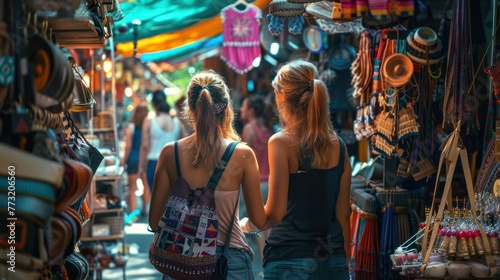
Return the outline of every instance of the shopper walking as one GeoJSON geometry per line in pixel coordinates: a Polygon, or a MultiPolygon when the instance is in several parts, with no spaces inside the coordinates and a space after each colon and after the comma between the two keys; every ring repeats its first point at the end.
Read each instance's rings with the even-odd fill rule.
{"type": "MultiPolygon", "coordinates": [[[[269,142],[269,162],[270,166],[269,195],[265,208],[269,222],[276,223],[272,228],[264,250],[264,279],[287,279],[292,276],[298,279],[349,279],[348,268],[348,248],[350,232],[349,222],[350,212],[349,197],[351,168],[345,146],[342,140],[334,131],[330,122],[329,103],[327,88],[321,80],[317,79],[318,73],[314,65],[304,61],[293,61],[281,67],[272,83],[275,90],[278,109],[283,130],[272,136],[269,142]]],[[[243,223],[243,228],[250,231],[255,230],[250,223],[243,223]]]]}
{"type": "Polygon", "coordinates": [[[227,256],[229,272],[228,279],[253,279],[251,261],[253,254],[239,225],[237,206],[240,189],[240,184],[242,190],[249,217],[252,222],[261,228],[266,224],[266,218],[262,198],[259,188],[259,172],[256,158],[251,148],[245,145],[238,144],[234,147],[232,143],[240,140],[233,126],[234,114],[229,94],[229,90],[222,77],[213,71],[203,71],[193,76],[188,87],[185,111],[194,129],[193,134],[174,143],[167,144],[161,152],[155,177],[150,207],[149,224],[155,232],[161,217],[161,224],[170,225],[169,220],[174,218],[163,216],[164,209],[173,187],[179,188],[179,184],[187,184],[191,190],[190,196],[204,191],[216,167],[222,168],[220,160],[229,148],[235,148],[227,163],[214,191],[214,197],[218,220],[217,246],[216,250],[219,255],[227,238],[231,220],[234,216],[233,227],[230,233],[229,252],[227,256]]]}
{"type": "Polygon", "coordinates": [[[146,179],[145,181],[151,192],[156,167],[160,153],[164,145],[170,142],[177,140],[181,137],[181,126],[178,118],[170,114],[170,107],[166,101],[166,96],[164,92],[160,90],[153,92],[151,103],[155,113],[155,117],[144,119],[143,130],[143,134],[141,148],[139,170],[139,175],[146,179]]]}
{"type": "MultiPolygon", "coordinates": [[[[124,139],[125,145],[125,154],[121,161],[121,165],[126,167],[128,177],[129,191],[129,199],[128,208],[130,214],[137,208],[137,199],[136,195],[137,187],[137,181],[139,178],[139,164],[142,135],[142,125],[148,114],[148,110],[146,105],[141,104],[136,108],[130,121],[125,128],[125,135],[124,139]]],[[[147,204],[149,201],[149,188],[145,187],[143,191],[142,200],[142,215],[146,214],[147,204]]]]}
{"type": "MultiPolygon", "coordinates": [[[[255,153],[259,167],[260,181],[260,189],[263,196],[264,202],[266,202],[268,193],[269,163],[268,165],[268,141],[272,134],[273,134],[271,129],[265,125],[263,115],[266,108],[266,105],[263,99],[259,96],[246,96],[243,100],[240,110],[240,118],[245,124],[242,133],[242,141],[248,144],[255,153]]],[[[265,241],[268,237],[269,229],[260,233],[260,237],[253,237],[259,251],[260,260],[262,260],[265,241]]],[[[242,209],[240,216],[246,216],[246,210],[243,208],[239,208],[242,209]]]]}

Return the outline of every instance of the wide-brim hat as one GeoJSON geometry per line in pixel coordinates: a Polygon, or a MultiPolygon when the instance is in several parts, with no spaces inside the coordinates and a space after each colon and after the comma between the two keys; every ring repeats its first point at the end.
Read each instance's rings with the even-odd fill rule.
{"type": "Polygon", "coordinates": [[[408,57],[413,61],[421,65],[433,65],[439,63],[442,59],[444,55],[444,49],[441,40],[437,36],[437,35],[431,28],[425,27],[421,27],[410,32],[406,39],[407,44],[406,49],[408,57]]]}
{"type": "Polygon", "coordinates": [[[292,3],[288,2],[285,0],[273,0],[269,5],[269,13],[275,16],[280,17],[293,17],[301,15],[305,12],[305,9],[303,4],[292,3]]]}
{"type": "Polygon", "coordinates": [[[436,43],[438,38],[436,32],[432,29],[428,27],[421,27],[414,30],[414,40],[418,43],[425,46],[429,47],[435,44],[436,43]]]}
{"type": "Polygon", "coordinates": [[[388,57],[384,59],[381,71],[383,78],[389,86],[396,87],[396,88],[405,86],[409,81],[413,73],[413,64],[409,57],[403,54],[397,54],[393,54],[388,57]]]}
{"type": "Polygon", "coordinates": [[[313,25],[306,27],[303,31],[302,36],[304,44],[308,50],[314,53],[318,53],[322,51],[324,47],[325,34],[319,27],[315,25],[313,25]]]}

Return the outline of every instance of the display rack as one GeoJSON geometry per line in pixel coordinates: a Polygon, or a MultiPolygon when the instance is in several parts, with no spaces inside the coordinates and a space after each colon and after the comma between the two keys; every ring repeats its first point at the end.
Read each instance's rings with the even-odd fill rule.
{"type": "MultiPolygon", "coordinates": [[[[96,136],[100,139],[99,143],[103,144],[98,148],[108,148],[112,151],[108,154],[114,158],[114,164],[110,166],[106,166],[105,160],[95,174],[90,191],[88,195],[88,199],[92,212],[92,216],[85,228],[80,241],[82,246],[96,246],[105,242],[112,242],[121,243],[123,255],[125,252],[124,208],[122,203],[124,199],[123,182],[124,168],[119,165],[119,149],[118,134],[116,122],[116,92],[115,88],[114,65],[115,64],[113,47],[111,47],[111,52],[110,56],[112,61],[111,96],[112,105],[110,110],[113,117],[112,126],[103,128],[93,128],[92,118],[89,122],[89,129],[82,129],[81,131],[88,134],[96,136]],[[111,194],[119,199],[118,208],[97,208],[96,201],[98,189],[104,184],[112,185],[111,194]],[[112,135],[114,141],[101,141],[108,135],[112,135]],[[97,231],[104,229],[104,233],[97,231]]],[[[123,279],[126,279],[126,263],[120,266],[103,267],[98,261],[90,267],[91,273],[93,278],[101,279],[103,271],[109,269],[122,269],[123,275],[123,279]]],[[[104,80],[104,73],[102,68],[100,72],[102,83],[104,80]]],[[[108,39],[109,46],[113,45],[112,37],[108,39]]],[[[101,104],[101,113],[105,110],[104,104],[101,104]]],[[[101,90],[105,86],[101,83],[101,90]]],[[[104,95],[105,91],[100,93],[104,95]]]]}

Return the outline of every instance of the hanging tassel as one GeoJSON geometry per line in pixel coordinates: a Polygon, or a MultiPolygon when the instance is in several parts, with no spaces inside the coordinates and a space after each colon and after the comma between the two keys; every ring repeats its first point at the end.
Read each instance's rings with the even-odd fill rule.
{"type": "Polygon", "coordinates": [[[281,17],[278,17],[271,14],[268,14],[267,16],[268,22],[269,20],[268,28],[270,32],[273,36],[279,36],[283,30],[285,18],[281,17]]]}
{"type": "Polygon", "coordinates": [[[293,17],[292,16],[289,20],[288,25],[288,29],[289,33],[294,34],[301,34],[304,22],[305,22],[305,18],[301,15],[293,17]]]}

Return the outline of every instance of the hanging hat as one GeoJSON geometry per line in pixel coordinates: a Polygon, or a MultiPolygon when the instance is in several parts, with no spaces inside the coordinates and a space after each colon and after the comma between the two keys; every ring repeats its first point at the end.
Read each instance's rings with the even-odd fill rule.
{"type": "Polygon", "coordinates": [[[342,13],[342,4],[338,2],[324,1],[320,1],[314,3],[308,4],[305,9],[307,13],[315,17],[330,20],[342,22],[348,22],[353,20],[358,17],[349,18],[345,18],[342,13]]]}
{"type": "Polygon", "coordinates": [[[303,14],[305,10],[304,5],[300,4],[287,2],[286,0],[273,0],[269,5],[269,13],[273,15],[273,16],[282,17],[292,17],[299,16],[303,14]]]}
{"type": "Polygon", "coordinates": [[[444,55],[444,49],[441,40],[437,38],[437,34],[430,28],[426,27],[422,27],[412,31],[407,37],[407,47],[406,45],[407,56],[413,61],[421,65],[434,65],[439,63],[442,59],[444,55]]]}
{"type": "Polygon", "coordinates": [[[432,29],[428,27],[420,27],[415,30],[414,35],[414,40],[418,43],[425,46],[429,47],[433,45],[437,42],[437,36],[436,32],[432,29]]]}
{"type": "Polygon", "coordinates": [[[303,41],[308,50],[314,53],[318,53],[322,51],[324,47],[324,39],[325,37],[324,32],[317,26],[313,25],[304,29],[304,30],[302,34],[303,41]]]}
{"type": "Polygon", "coordinates": [[[413,64],[411,60],[406,56],[402,54],[392,54],[384,60],[381,70],[383,77],[387,83],[389,85],[397,88],[405,86],[409,81],[413,73],[413,64]]]}

